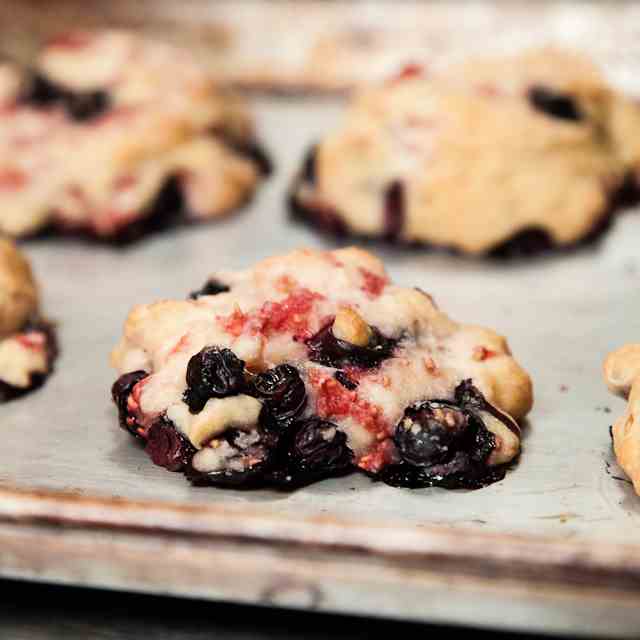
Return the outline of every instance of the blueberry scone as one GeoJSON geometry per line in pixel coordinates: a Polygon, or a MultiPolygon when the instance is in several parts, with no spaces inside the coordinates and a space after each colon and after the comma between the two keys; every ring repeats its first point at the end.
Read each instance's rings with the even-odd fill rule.
{"type": "Polygon", "coordinates": [[[7,401],[40,385],[51,371],[56,353],[56,344],[52,329],[39,315],[38,306],[38,290],[28,262],[10,241],[0,238],[0,403],[7,401]]]}
{"type": "Polygon", "coordinates": [[[410,66],[381,86],[363,92],[354,99],[341,126],[312,149],[292,189],[291,203],[295,216],[328,231],[445,248],[473,255],[525,252],[574,246],[596,237],[606,226],[624,188],[625,194],[635,189],[640,169],[640,107],[630,99],[612,90],[589,60],[572,53],[547,49],[509,58],[471,62],[430,77],[420,67],[410,66]]]}
{"type": "Polygon", "coordinates": [[[32,74],[9,63],[0,64],[0,231],[13,236],[31,235],[45,228],[87,233],[99,237],[129,240],[142,232],[172,222],[214,218],[242,204],[251,195],[269,163],[254,142],[252,120],[240,100],[220,90],[215,81],[184,51],[122,31],[73,32],[52,40],[42,51],[32,74]]]}
{"type": "Polygon", "coordinates": [[[604,363],[604,375],[607,386],[611,392],[628,400],[626,411],[615,423],[611,429],[615,454],[619,464],[632,481],[636,492],[640,496],[640,344],[628,344],[609,354],[604,363]]]}
{"type": "Polygon", "coordinates": [[[143,442],[154,463],[185,474],[195,484],[292,488],[359,469],[394,486],[476,488],[501,479],[520,450],[519,422],[530,410],[533,395],[529,377],[511,356],[506,341],[493,331],[451,321],[422,290],[392,285],[380,260],[362,250],[351,248],[327,252],[302,250],[263,261],[247,271],[218,273],[185,301],[167,300],[134,308],[126,321],[124,335],[111,357],[120,375],[111,390],[122,427],[143,442]]]}

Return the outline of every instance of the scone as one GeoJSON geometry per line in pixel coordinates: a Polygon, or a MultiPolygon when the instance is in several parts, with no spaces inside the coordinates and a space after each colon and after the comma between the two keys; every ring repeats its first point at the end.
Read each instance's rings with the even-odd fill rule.
{"type": "Polygon", "coordinates": [[[253,123],[243,103],[221,89],[187,52],[122,31],[70,33],[51,41],[42,52],[32,75],[8,63],[0,64],[0,231],[13,236],[29,235],[50,227],[67,232],[83,232],[100,238],[133,239],[148,230],[174,222],[215,218],[239,206],[251,196],[269,164],[254,142],[253,123]]]}
{"type": "Polygon", "coordinates": [[[326,137],[310,152],[292,190],[291,203],[295,216],[331,232],[440,247],[472,255],[496,254],[571,247],[594,238],[605,228],[620,199],[621,190],[636,190],[640,163],[640,106],[610,88],[590,61],[572,53],[547,49],[509,58],[474,62],[456,67],[439,76],[426,76],[419,67],[411,66],[382,86],[361,93],[355,98],[341,126],[326,137]]]}
{"type": "Polygon", "coordinates": [[[38,290],[29,265],[26,259],[10,241],[0,238],[0,403],[7,401],[40,385],[51,371],[57,349],[52,327],[40,318],[38,307],[38,290]]]}
{"type": "Polygon", "coordinates": [[[640,495],[640,344],[628,344],[608,355],[604,364],[604,375],[607,386],[611,392],[628,400],[626,411],[615,423],[611,430],[615,454],[620,465],[632,481],[636,493],[640,495]]]}
{"type": "Polygon", "coordinates": [[[184,473],[193,483],[229,486],[271,486],[285,489],[359,469],[394,486],[476,488],[501,479],[520,450],[519,422],[532,407],[532,389],[529,377],[512,357],[505,340],[491,330],[454,322],[437,308],[429,295],[418,289],[392,285],[380,260],[363,250],[352,248],[333,251],[301,250],[262,261],[247,271],[218,273],[185,301],[167,300],[134,308],[126,321],[123,337],[111,356],[120,376],[111,389],[122,427],[144,442],[153,463],[184,473]]]}

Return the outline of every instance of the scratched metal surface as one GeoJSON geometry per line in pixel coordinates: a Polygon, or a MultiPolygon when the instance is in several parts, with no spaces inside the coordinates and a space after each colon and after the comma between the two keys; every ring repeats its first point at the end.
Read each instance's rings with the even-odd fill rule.
{"type": "Polygon", "coordinates": [[[385,249],[379,250],[396,282],[425,289],[455,319],[491,326],[508,337],[514,354],[532,374],[535,385],[535,406],[526,429],[522,459],[504,481],[477,492],[450,492],[438,489],[400,491],[358,476],[323,482],[288,495],[266,491],[242,492],[190,487],[182,477],[153,466],[144,454],[116,425],[115,411],[109,400],[109,387],[115,375],[108,365],[108,353],[117,340],[127,311],[136,303],[183,295],[202,283],[211,270],[244,267],[258,259],[303,245],[325,247],[330,243],[306,228],[288,224],[283,207],[284,190],[305,148],[338,118],[342,105],[334,101],[304,102],[262,100],[256,104],[261,132],[275,157],[277,171],[248,209],[222,222],[157,236],[125,251],[73,242],[39,241],[24,245],[43,284],[45,309],[58,324],[62,351],[56,371],[44,388],[29,398],[1,407],[0,484],[6,486],[63,490],[79,494],[198,503],[254,505],[293,518],[315,514],[416,525],[436,524],[509,533],[544,534],[562,538],[632,542],[640,535],[640,504],[611,458],[608,426],[623,404],[607,394],[600,375],[601,360],[610,349],[640,336],[639,264],[637,250],[640,216],[632,212],[622,215],[599,248],[521,264],[491,264],[441,255],[385,249]]]}

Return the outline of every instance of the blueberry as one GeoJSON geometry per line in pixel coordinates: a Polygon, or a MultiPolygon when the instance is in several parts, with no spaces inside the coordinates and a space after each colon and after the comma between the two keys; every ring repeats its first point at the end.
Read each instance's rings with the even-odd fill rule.
{"type": "Polygon", "coordinates": [[[83,92],[74,92],[55,83],[40,74],[34,74],[29,88],[22,98],[23,102],[37,106],[47,106],[55,104],[61,104],[71,119],[78,121],[85,121],[95,118],[107,111],[111,105],[110,96],[105,92],[100,90],[83,92]]]}
{"type": "Polygon", "coordinates": [[[426,401],[406,409],[404,416],[397,426],[394,437],[394,441],[403,460],[415,466],[426,467],[441,463],[451,458],[455,451],[462,447],[469,427],[469,415],[454,405],[443,401],[426,401]]]}
{"type": "Polygon", "coordinates": [[[287,364],[282,364],[258,375],[253,382],[253,387],[255,394],[263,403],[266,409],[266,424],[279,430],[288,426],[302,413],[306,405],[307,399],[305,386],[296,368],[287,364]]]}
{"type": "Polygon", "coordinates": [[[335,424],[317,417],[313,417],[297,424],[295,434],[286,444],[285,459],[280,462],[277,470],[270,475],[271,482],[284,488],[291,488],[305,485],[320,479],[344,474],[353,468],[353,453],[348,445],[345,433],[339,430],[335,424]]]}
{"type": "Polygon", "coordinates": [[[171,471],[181,471],[188,465],[196,451],[192,445],[182,434],[178,432],[174,425],[165,417],[158,420],[151,426],[147,434],[147,442],[145,450],[155,464],[171,471]]]}
{"type": "Polygon", "coordinates": [[[221,293],[227,292],[231,289],[226,285],[211,277],[199,290],[192,291],[189,295],[189,299],[197,299],[202,296],[212,296],[221,293]]]}
{"type": "Polygon", "coordinates": [[[129,397],[137,383],[148,376],[147,372],[139,370],[133,372],[127,373],[119,377],[112,386],[112,398],[118,410],[120,426],[136,437],[140,437],[136,430],[136,425],[131,425],[126,422],[129,415],[127,405],[129,397]]]}
{"type": "Polygon", "coordinates": [[[567,94],[542,86],[534,86],[529,89],[527,96],[530,103],[534,108],[552,117],[572,121],[579,121],[584,118],[573,97],[567,94]]]}
{"type": "Polygon", "coordinates": [[[337,368],[342,368],[349,365],[361,368],[372,368],[377,366],[385,359],[391,356],[397,342],[382,335],[376,328],[372,326],[372,336],[368,345],[362,347],[337,339],[332,332],[332,321],[306,341],[309,359],[320,364],[337,368]]]}
{"type": "Polygon", "coordinates": [[[244,361],[240,360],[230,349],[210,346],[204,348],[190,359],[187,367],[186,380],[188,387],[184,394],[184,400],[189,407],[191,413],[197,413],[201,411],[206,403],[211,398],[222,398],[240,393],[244,388],[244,361]]]}
{"type": "Polygon", "coordinates": [[[488,467],[475,463],[466,452],[457,452],[450,461],[427,468],[416,467],[404,462],[387,466],[381,471],[378,478],[390,486],[414,489],[430,487],[440,487],[450,489],[477,489],[491,484],[504,478],[506,471],[505,466],[497,467],[488,467]]]}
{"type": "Polygon", "coordinates": [[[304,183],[310,185],[314,185],[316,181],[316,167],[317,145],[314,145],[310,147],[305,156],[301,172],[301,177],[304,183]]]}

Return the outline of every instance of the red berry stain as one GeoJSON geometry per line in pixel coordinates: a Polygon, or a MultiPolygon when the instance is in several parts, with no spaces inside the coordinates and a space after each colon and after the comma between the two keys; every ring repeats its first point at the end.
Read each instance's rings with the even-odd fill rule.
{"type": "Polygon", "coordinates": [[[401,70],[390,79],[392,83],[405,80],[419,77],[424,75],[424,68],[422,65],[415,63],[410,63],[405,65],[400,69],[401,70]]]}
{"type": "Polygon", "coordinates": [[[396,450],[392,440],[387,438],[378,443],[371,452],[361,457],[357,462],[357,466],[367,471],[374,473],[378,472],[387,465],[395,460],[396,456],[396,450]]]}
{"type": "Polygon", "coordinates": [[[254,335],[262,335],[267,337],[280,333],[292,333],[294,340],[303,340],[312,336],[309,327],[309,317],[315,301],[323,299],[322,295],[313,292],[305,288],[300,288],[279,302],[266,302],[257,312],[245,314],[237,308],[230,316],[218,318],[227,332],[236,337],[247,330],[254,335]]]}
{"type": "Polygon", "coordinates": [[[372,298],[378,297],[388,283],[388,278],[385,276],[380,276],[366,269],[361,267],[360,272],[363,278],[363,282],[361,289],[367,293],[372,298]]]}
{"type": "Polygon", "coordinates": [[[17,191],[24,187],[28,181],[28,176],[22,170],[8,168],[6,169],[0,169],[0,190],[11,191],[17,191]]]}
{"type": "Polygon", "coordinates": [[[472,356],[474,360],[479,361],[484,361],[490,358],[497,356],[498,352],[489,349],[483,346],[476,346],[473,351],[472,356]]]}
{"type": "Polygon", "coordinates": [[[47,48],[60,48],[64,49],[77,50],[85,48],[90,45],[93,40],[93,36],[91,34],[77,31],[78,32],[69,32],[58,36],[49,40],[47,44],[47,48]]]}
{"type": "Polygon", "coordinates": [[[45,346],[46,339],[43,333],[37,332],[31,332],[23,334],[17,336],[17,339],[20,344],[26,348],[34,350],[40,350],[45,346]]]}
{"type": "Polygon", "coordinates": [[[218,316],[217,319],[223,327],[225,331],[235,337],[241,336],[249,319],[249,316],[245,314],[237,307],[229,316],[218,316]]]}
{"type": "Polygon", "coordinates": [[[325,419],[350,417],[370,432],[382,437],[389,433],[389,426],[383,415],[380,407],[359,398],[357,390],[352,391],[348,389],[335,379],[316,369],[310,369],[309,374],[309,380],[316,393],[316,414],[325,419]]]}
{"type": "Polygon", "coordinates": [[[180,351],[185,348],[189,345],[189,333],[184,334],[171,350],[168,355],[172,355],[180,351]]]}
{"type": "Polygon", "coordinates": [[[122,191],[130,189],[136,185],[137,181],[136,177],[130,174],[124,174],[116,178],[114,182],[114,189],[117,191],[122,191]]]}

